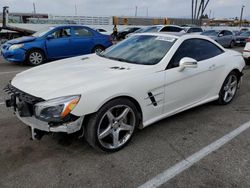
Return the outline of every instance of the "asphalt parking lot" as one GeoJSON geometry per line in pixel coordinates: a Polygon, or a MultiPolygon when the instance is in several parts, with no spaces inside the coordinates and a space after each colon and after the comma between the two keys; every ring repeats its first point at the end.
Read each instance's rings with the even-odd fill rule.
{"type": "MultiPolygon", "coordinates": [[[[7,83],[19,72],[31,68],[26,66],[9,63],[0,58],[0,187],[61,187],[137,187],[144,184],[144,183],[210,144],[239,127],[243,124],[250,121],[250,69],[248,66],[244,72],[244,81],[234,101],[229,106],[219,106],[213,103],[204,105],[163,120],[143,130],[138,130],[133,139],[127,147],[117,153],[107,154],[95,151],[83,140],[75,137],[59,134],[44,136],[41,141],[31,141],[29,129],[16,118],[11,111],[7,110],[3,103],[6,96],[2,90],[7,83]]],[[[250,186],[250,129],[248,129],[241,134],[193,165],[189,168],[163,184],[162,187],[170,187],[191,188],[198,187],[202,188],[209,187],[217,188],[218,187],[240,187],[245,188],[250,186]]],[[[242,47],[235,50],[241,51],[242,47]]]]}

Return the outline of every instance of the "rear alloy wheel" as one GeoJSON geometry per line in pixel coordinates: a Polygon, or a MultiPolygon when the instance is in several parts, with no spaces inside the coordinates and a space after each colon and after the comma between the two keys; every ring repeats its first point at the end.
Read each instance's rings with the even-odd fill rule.
{"type": "Polygon", "coordinates": [[[117,151],[123,148],[129,142],[133,135],[134,131],[138,124],[138,112],[134,104],[130,101],[126,99],[117,99],[112,101],[111,101],[105,105],[95,114],[90,117],[89,121],[85,128],[85,137],[88,143],[95,148],[100,149],[104,151],[111,152],[117,151]]]}
{"type": "Polygon", "coordinates": [[[44,63],[45,59],[44,54],[41,50],[33,50],[29,52],[27,56],[27,60],[29,65],[36,66],[41,64],[44,63]]]}
{"type": "Polygon", "coordinates": [[[231,72],[227,77],[225,81],[224,82],[219,95],[218,103],[224,105],[228,104],[232,101],[236,94],[238,87],[238,85],[239,81],[238,76],[235,72],[231,72]]]}

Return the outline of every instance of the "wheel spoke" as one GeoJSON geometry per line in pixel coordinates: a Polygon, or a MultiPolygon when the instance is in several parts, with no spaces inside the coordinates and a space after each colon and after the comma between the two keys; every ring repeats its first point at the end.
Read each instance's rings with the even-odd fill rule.
{"type": "Polygon", "coordinates": [[[231,84],[232,80],[232,76],[230,76],[228,82],[227,86],[228,85],[229,86],[231,84]]]}
{"type": "Polygon", "coordinates": [[[123,131],[129,131],[133,130],[133,127],[127,124],[123,123],[122,123],[120,127],[120,130],[123,131]]]}
{"type": "Polygon", "coordinates": [[[125,108],[123,112],[117,117],[118,120],[122,120],[126,119],[126,117],[130,110],[129,108],[125,108]]]}
{"type": "Polygon", "coordinates": [[[112,133],[113,137],[113,147],[116,148],[119,146],[119,132],[117,131],[115,131],[112,133]]]}
{"type": "Polygon", "coordinates": [[[112,130],[110,125],[101,133],[100,133],[98,137],[100,138],[98,139],[102,139],[106,137],[112,133],[112,130]]]}
{"type": "Polygon", "coordinates": [[[237,85],[237,81],[235,81],[230,84],[231,88],[235,87],[237,85]]]}
{"type": "Polygon", "coordinates": [[[111,111],[110,110],[107,112],[107,116],[108,118],[110,123],[114,123],[113,122],[115,118],[111,111]]]}
{"type": "Polygon", "coordinates": [[[224,101],[228,101],[227,100],[229,94],[228,90],[226,93],[225,91],[224,100],[224,101]]]}

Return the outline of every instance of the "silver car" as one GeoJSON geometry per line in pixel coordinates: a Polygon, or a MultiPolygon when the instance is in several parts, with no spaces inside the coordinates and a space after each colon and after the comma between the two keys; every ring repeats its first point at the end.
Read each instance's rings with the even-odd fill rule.
{"type": "Polygon", "coordinates": [[[200,34],[203,35],[208,36],[213,39],[224,47],[228,47],[230,48],[234,47],[235,43],[235,36],[232,31],[226,30],[207,30],[209,31],[205,31],[202,33],[200,34]]]}

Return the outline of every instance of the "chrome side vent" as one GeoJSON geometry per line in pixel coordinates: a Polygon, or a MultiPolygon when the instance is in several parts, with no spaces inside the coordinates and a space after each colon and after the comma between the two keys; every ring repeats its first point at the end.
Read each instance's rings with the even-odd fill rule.
{"type": "Polygon", "coordinates": [[[89,59],[89,57],[85,57],[80,60],[85,60],[89,59]]]}

